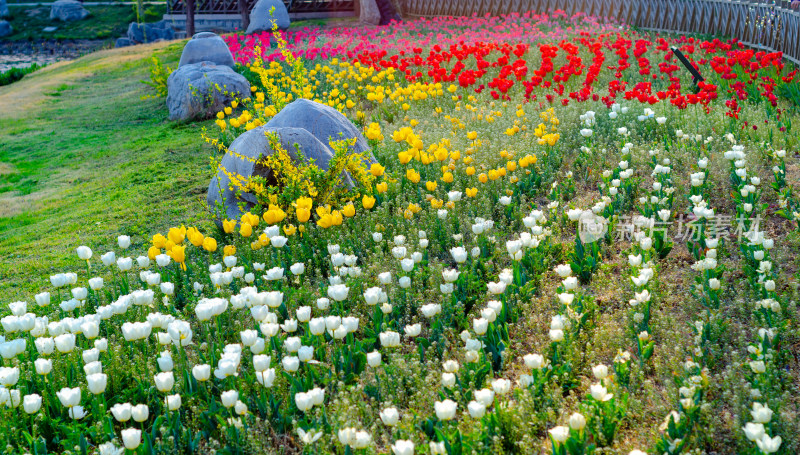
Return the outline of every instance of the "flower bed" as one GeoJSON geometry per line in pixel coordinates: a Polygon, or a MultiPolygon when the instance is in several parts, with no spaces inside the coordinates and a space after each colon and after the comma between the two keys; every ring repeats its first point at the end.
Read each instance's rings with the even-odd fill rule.
{"type": "MultiPolygon", "coordinates": [[[[181,225],[153,235],[139,251],[123,233],[113,246],[78,246],[79,268],[53,276],[29,302],[13,302],[4,309],[0,401],[9,417],[2,433],[8,452],[169,453],[432,453],[679,453],[691,450],[726,453],[794,453],[799,448],[795,358],[797,312],[791,288],[797,245],[796,159],[794,73],[777,56],[744,49],[735,42],[642,35],[589,17],[545,16],[420,20],[379,29],[304,30],[284,34],[278,50],[263,52],[268,36],[226,38],[253,85],[252,95],[223,110],[206,139],[224,151],[236,136],[267,122],[291,100],[302,96],[335,107],[362,128],[378,164],[341,166],[360,176],[353,190],[328,192],[336,184],[277,155],[267,163],[278,170],[281,192],[258,180],[239,184],[258,196],[259,207],[209,233],[181,225]],[[707,78],[695,88],[669,48],[679,46],[707,78]]],[[[348,144],[332,141],[337,152],[348,144]]]]}

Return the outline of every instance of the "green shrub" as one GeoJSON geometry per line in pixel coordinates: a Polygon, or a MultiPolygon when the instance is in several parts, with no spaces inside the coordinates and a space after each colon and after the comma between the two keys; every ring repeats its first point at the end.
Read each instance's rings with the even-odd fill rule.
{"type": "Polygon", "coordinates": [[[43,67],[43,65],[39,65],[35,63],[29,67],[23,68],[12,68],[7,71],[0,73],[0,86],[8,85],[17,81],[21,79],[26,75],[31,73],[43,67]]]}

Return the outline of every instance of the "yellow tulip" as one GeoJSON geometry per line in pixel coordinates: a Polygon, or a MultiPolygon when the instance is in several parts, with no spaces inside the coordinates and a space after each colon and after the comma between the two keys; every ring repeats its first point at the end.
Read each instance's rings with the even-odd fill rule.
{"type": "Polygon", "coordinates": [[[225,233],[230,234],[234,232],[236,225],[236,221],[234,220],[227,219],[223,221],[223,229],[225,233]]]}
{"type": "Polygon", "coordinates": [[[263,217],[266,223],[272,225],[279,223],[286,217],[286,214],[280,207],[270,204],[269,209],[264,213],[263,217]]]}
{"type": "Polygon", "coordinates": [[[454,178],[453,174],[449,172],[445,172],[442,177],[442,181],[446,182],[447,183],[452,183],[454,178]]]}
{"type": "Polygon", "coordinates": [[[215,239],[211,237],[206,237],[203,241],[202,245],[203,249],[209,252],[215,252],[217,248],[217,243],[215,239]]]}
{"type": "Polygon", "coordinates": [[[381,165],[382,164],[375,162],[377,163],[373,163],[370,167],[370,173],[375,177],[379,177],[383,175],[385,170],[385,167],[381,165]]]}
{"type": "Polygon", "coordinates": [[[291,236],[295,234],[297,230],[297,229],[294,225],[288,224],[290,225],[285,225],[283,228],[284,232],[287,236],[291,236]]]}
{"type": "Polygon", "coordinates": [[[205,237],[195,228],[191,228],[187,232],[187,236],[189,240],[195,247],[199,247],[203,244],[205,237]]]}
{"type": "Polygon", "coordinates": [[[476,138],[477,140],[477,132],[475,131],[469,131],[467,135],[468,139],[474,141],[476,138]]]}
{"type": "Polygon", "coordinates": [[[223,249],[223,257],[232,256],[236,254],[236,247],[233,245],[226,245],[223,249]]]}
{"type": "Polygon", "coordinates": [[[362,204],[365,209],[369,209],[373,208],[376,201],[375,197],[365,196],[362,199],[362,204]]]}
{"type": "Polygon", "coordinates": [[[407,151],[402,152],[398,153],[398,160],[399,160],[401,164],[406,164],[410,162],[413,156],[412,154],[407,151]]]}
{"type": "Polygon", "coordinates": [[[158,233],[153,236],[152,240],[153,246],[159,249],[164,247],[166,245],[167,239],[162,234],[158,233]]]}
{"type": "Polygon", "coordinates": [[[157,256],[162,253],[161,252],[160,248],[159,248],[155,246],[151,246],[148,251],[148,256],[151,260],[155,260],[156,256],[157,256]]]}
{"type": "Polygon", "coordinates": [[[251,212],[247,212],[242,215],[242,217],[241,221],[244,223],[250,224],[252,228],[253,227],[257,227],[259,223],[259,217],[251,212]]]}
{"type": "Polygon", "coordinates": [[[313,204],[313,200],[311,198],[307,197],[301,197],[296,200],[295,205],[298,208],[304,208],[309,210],[311,209],[313,204]]]}
{"type": "Polygon", "coordinates": [[[355,214],[355,208],[352,203],[349,203],[343,207],[342,212],[344,216],[349,217],[353,217],[355,214]]]}
{"type": "Polygon", "coordinates": [[[252,226],[248,223],[241,223],[240,230],[239,232],[242,237],[250,237],[252,234],[252,226]]]}
{"type": "Polygon", "coordinates": [[[435,191],[437,187],[437,183],[434,181],[427,181],[426,183],[426,187],[428,191],[435,191]]]}
{"type": "Polygon", "coordinates": [[[488,177],[486,173],[481,173],[478,177],[478,178],[481,183],[485,183],[488,181],[488,177]]]}
{"type": "Polygon", "coordinates": [[[405,140],[406,138],[407,132],[405,128],[401,128],[400,130],[397,130],[392,133],[392,139],[396,142],[401,142],[405,140]]]}
{"type": "Polygon", "coordinates": [[[304,223],[308,221],[309,220],[311,215],[311,211],[307,208],[298,208],[296,211],[296,215],[298,222],[304,223]]]}
{"type": "Polygon", "coordinates": [[[331,211],[329,206],[319,206],[316,208],[316,212],[319,217],[322,217],[326,215],[330,215],[330,211],[331,211]]]}
{"type": "Polygon", "coordinates": [[[177,245],[172,248],[171,252],[171,256],[173,260],[181,264],[181,269],[186,270],[185,262],[186,258],[185,251],[186,245],[177,245]]]}
{"type": "Polygon", "coordinates": [[[478,189],[474,187],[472,188],[467,188],[466,191],[466,195],[469,197],[474,197],[477,195],[478,189]]]}
{"type": "Polygon", "coordinates": [[[379,193],[386,193],[384,192],[388,191],[388,183],[386,182],[382,182],[376,185],[376,189],[378,192],[379,193]]]}
{"type": "Polygon", "coordinates": [[[317,225],[323,228],[328,228],[333,225],[332,217],[331,215],[326,213],[322,216],[321,216],[317,222],[317,225]]]}

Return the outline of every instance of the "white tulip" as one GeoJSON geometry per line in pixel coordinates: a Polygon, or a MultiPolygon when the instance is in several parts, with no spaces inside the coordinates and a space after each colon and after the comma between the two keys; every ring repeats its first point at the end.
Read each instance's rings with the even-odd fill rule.
{"type": "Polygon", "coordinates": [[[451,400],[447,399],[439,403],[438,401],[434,403],[434,407],[436,415],[439,420],[450,420],[454,418],[456,413],[457,407],[457,403],[451,400]]]}
{"type": "Polygon", "coordinates": [[[130,403],[118,403],[110,408],[111,413],[118,422],[126,422],[131,419],[132,415],[132,407],[130,403]]]}
{"type": "Polygon", "coordinates": [[[23,401],[23,409],[25,413],[29,414],[33,414],[37,412],[41,409],[42,405],[42,397],[37,394],[32,394],[24,396],[23,401]]]}
{"type": "Polygon", "coordinates": [[[394,455],[413,455],[415,446],[414,442],[410,440],[397,440],[391,447],[392,451],[394,455]]]}
{"type": "Polygon", "coordinates": [[[396,408],[392,407],[382,410],[380,413],[380,418],[383,423],[388,426],[395,426],[399,421],[399,413],[396,408]]]}
{"type": "Polygon", "coordinates": [[[79,259],[88,261],[92,256],[92,251],[89,247],[85,246],[79,246],[76,250],[77,256],[78,254],[79,259]]]}
{"type": "Polygon", "coordinates": [[[141,443],[141,430],[134,428],[127,428],[129,429],[122,430],[121,434],[124,445],[126,449],[131,450],[136,450],[141,443]]]}

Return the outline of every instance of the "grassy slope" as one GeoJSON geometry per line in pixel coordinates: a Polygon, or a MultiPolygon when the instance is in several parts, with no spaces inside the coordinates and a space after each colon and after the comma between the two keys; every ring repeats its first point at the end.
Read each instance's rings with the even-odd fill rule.
{"type": "MultiPolygon", "coordinates": [[[[12,17],[8,19],[13,28],[13,33],[3,39],[13,41],[17,40],[38,39],[114,39],[125,35],[130,22],[137,22],[134,5],[87,6],[90,15],[83,20],[69,23],[49,19],[50,10],[49,6],[17,6],[12,4],[8,6],[12,17]],[[49,33],[42,32],[43,28],[53,26],[59,27],[56,31],[49,33]]],[[[141,22],[152,22],[160,20],[166,10],[165,5],[146,5],[141,22]]]]}
{"type": "Polygon", "coordinates": [[[211,150],[200,139],[200,129],[209,123],[177,124],[168,121],[163,99],[139,99],[150,90],[138,81],[148,77],[149,57],[157,50],[164,50],[166,63],[176,66],[182,43],[158,43],[151,45],[97,52],[72,62],[52,65],[0,90],[0,138],[3,145],[0,149],[0,303],[31,298],[45,283],[50,274],[80,267],[73,249],[82,244],[91,245],[97,256],[112,246],[117,235],[124,233],[134,237],[134,246],[139,245],[156,230],[180,222],[205,221],[203,200],[210,174],[208,159],[211,150]]]}

